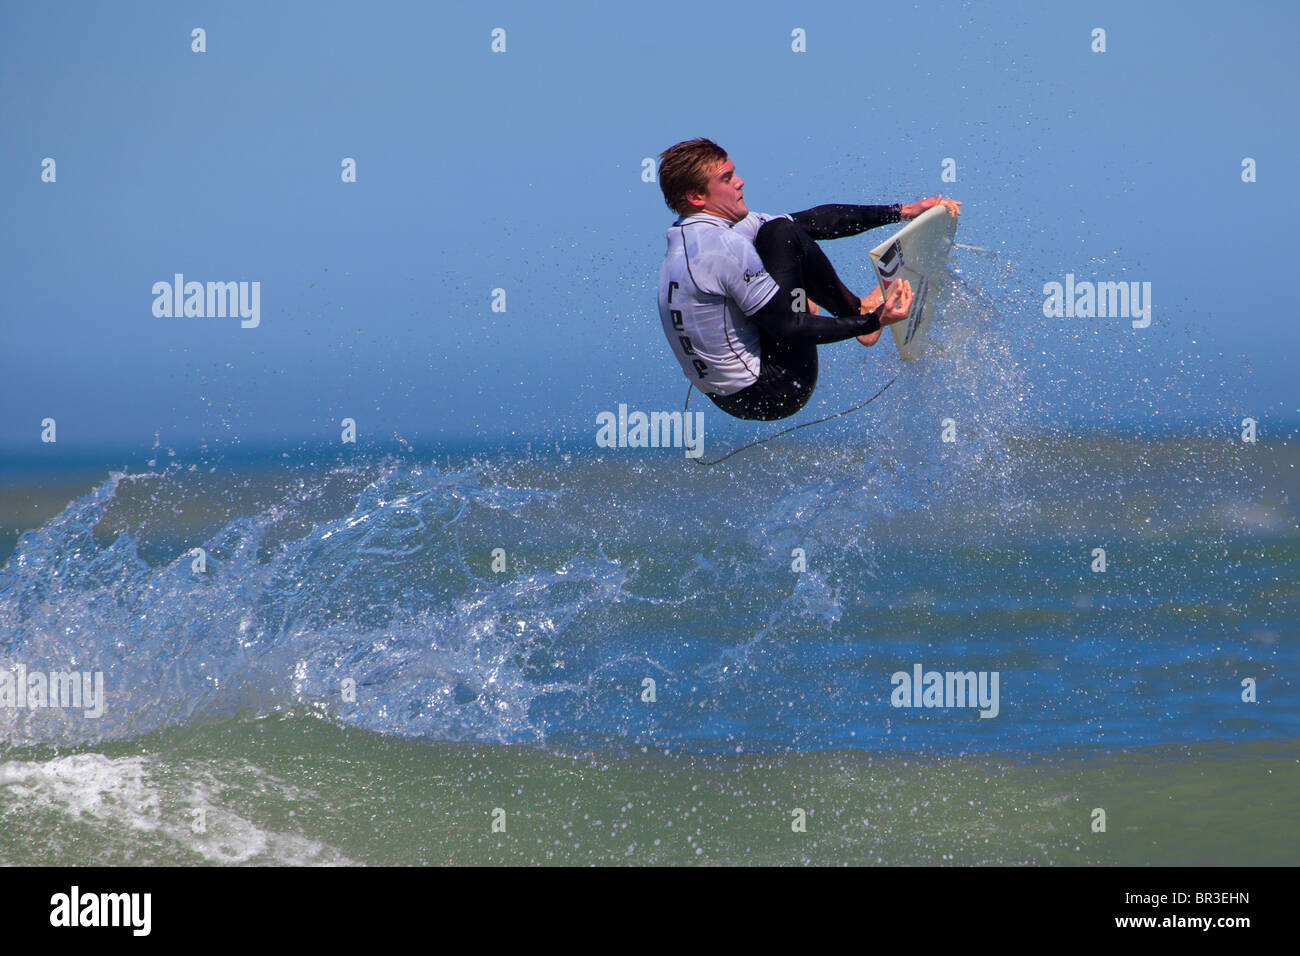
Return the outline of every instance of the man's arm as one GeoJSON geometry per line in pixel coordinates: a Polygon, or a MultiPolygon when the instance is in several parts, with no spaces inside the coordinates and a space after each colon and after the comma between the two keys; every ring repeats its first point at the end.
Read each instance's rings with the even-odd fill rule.
{"type": "Polygon", "coordinates": [[[841,301],[817,303],[833,312],[834,316],[795,311],[794,306],[801,301],[807,309],[807,294],[796,297],[793,289],[782,286],[768,272],[753,244],[742,237],[729,234],[724,241],[725,254],[712,257],[700,263],[715,277],[718,290],[736,304],[741,312],[778,340],[795,339],[826,345],[879,330],[883,305],[867,315],[860,315],[861,302],[840,282],[841,301]]]}
{"type": "Polygon", "coordinates": [[[839,316],[794,311],[796,298],[792,290],[778,286],[774,295],[761,307],[746,316],[779,341],[793,339],[813,342],[818,345],[839,342],[874,332],[881,328],[880,320],[883,304],[864,316],[855,312],[839,316]]]}
{"type": "Polygon", "coordinates": [[[824,204],[807,210],[790,214],[792,220],[806,231],[813,240],[833,239],[856,235],[867,230],[883,225],[901,222],[902,212],[900,205],[866,205],[824,204]]]}

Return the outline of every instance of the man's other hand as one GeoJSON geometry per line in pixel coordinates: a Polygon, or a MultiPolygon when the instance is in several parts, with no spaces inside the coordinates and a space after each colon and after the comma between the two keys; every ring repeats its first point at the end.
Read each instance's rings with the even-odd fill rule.
{"type": "MultiPolygon", "coordinates": [[[[880,314],[881,329],[871,333],[857,336],[857,340],[865,346],[874,346],[880,338],[883,327],[903,320],[908,316],[913,300],[913,294],[910,284],[907,280],[895,281],[891,286],[887,297],[883,298],[884,307],[880,314]]],[[[878,286],[866,297],[861,298],[860,314],[866,315],[882,305],[882,293],[878,286]]]]}
{"type": "Polygon", "coordinates": [[[896,280],[890,286],[884,301],[880,316],[881,327],[899,322],[907,318],[913,302],[913,292],[909,280],[896,280]]]}

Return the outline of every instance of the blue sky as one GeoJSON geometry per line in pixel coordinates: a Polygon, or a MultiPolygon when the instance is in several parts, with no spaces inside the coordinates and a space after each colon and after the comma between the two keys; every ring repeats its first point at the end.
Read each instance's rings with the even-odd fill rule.
{"type": "MultiPolygon", "coordinates": [[[[826,4],[294,4],[134,2],[7,6],[0,20],[0,240],[6,287],[0,318],[0,448],[37,451],[41,419],[56,418],[60,448],[210,443],[270,445],[332,440],[348,416],[370,442],[569,437],[594,432],[594,415],[621,402],[644,409],[679,408],[686,387],[661,332],[654,296],[670,213],[640,163],[678,140],[706,134],[737,161],[751,209],[782,213],[826,202],[902,202],[941,192],[966,202],[959,240],[997,249],[1009,267],[1004,335],[1024,354],[1043,427],[1070,423],[1142,428],[1158,403],[1186,423],[1222,417],[1224,402],[1273,424],[1300,420],[1291,368],[1300,342],[1288,279],[1294,268],[1295,38],[1300,14],[1292,3],[1181,3],[1042,5],[1016,3],[826,4]],[[1138,331],[1125,320],[1044,320],[1041,287],[1065,277],[1151,281],[1154,324],[1138,331]],[[259,281],[262,321],[154,317],[152,286],[178,273],[197,281],[259,281]],[[357,183],[340,182],[342,158],[357,159],[357,183]],[[958,182],[939,181],[944,157],[957,159],[958,182]],[[1241,182],[1242,157],[1257,160],[1258,182],[1241,182]],[[1092,28],[1106,29],[1107,52],[1090,52],[1092,28]],[[207,53],[191,52],[192,28],[206,30],[207,53]],[[43,158],[57,161],[57,182],[41,182],[43,158]],[[806,31],[808,53],[791,52],[793,29],[806,31]],[[506,30],[506,53],[490,51],[495,27],[506,30]],[[506,289],[506,312],[491,311],[493,288],[506,289]]],[[[891,352],[867,379],[825,349],[822,383],[808,415],[844,407],[897,368],[891,352]]],[[[866,251],[884,232],[825,246],[852,289],[868,292],[866,251]]]]}

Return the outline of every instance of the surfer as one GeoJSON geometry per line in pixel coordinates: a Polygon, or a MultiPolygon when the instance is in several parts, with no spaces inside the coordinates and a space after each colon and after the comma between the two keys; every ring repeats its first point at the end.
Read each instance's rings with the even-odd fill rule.
{"type": "Polygon", "coordinates": [[[937,195],[905,205],[821,205],[805,211],[775,216],[748,211],[743,196],[744,183],[724,150],[706,138],[678,142],[660,155],[659,182],[667,205],[680,215],[667,233],[668,250],[660,275],[658,302],[665,333],[686,377],[722,410],[741,419],[774,420],[792,416],[805,405],[815,388],[818,370],[817,346],[856,338],[865,346],[875,345],[883,327],[907,318],[914,294],[907,280],[892,283],[886,298],[878,289],[859,299],[841,281],[816,240],[852,236],[878,226],[911,219],[940,203],[955,217],[961,203],[937,195]],[[832,314],[819,314],[818,303],[832,314]]]}

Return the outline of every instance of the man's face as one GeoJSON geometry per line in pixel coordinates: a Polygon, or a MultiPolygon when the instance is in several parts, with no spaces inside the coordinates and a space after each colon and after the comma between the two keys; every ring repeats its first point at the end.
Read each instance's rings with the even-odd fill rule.
{"type": "Polygon", "coordinates": [[[715,169],[708,182],[706,193],[693,193],[689,196],[697,201],[703,198],[703,207],[698,207],[693,211],[709,213],[734,222],[739,222],[747,216],[749,211],[743,198],[744,181],[735,172],[735,163],[728,159],[720,163],[715,169]]]}

